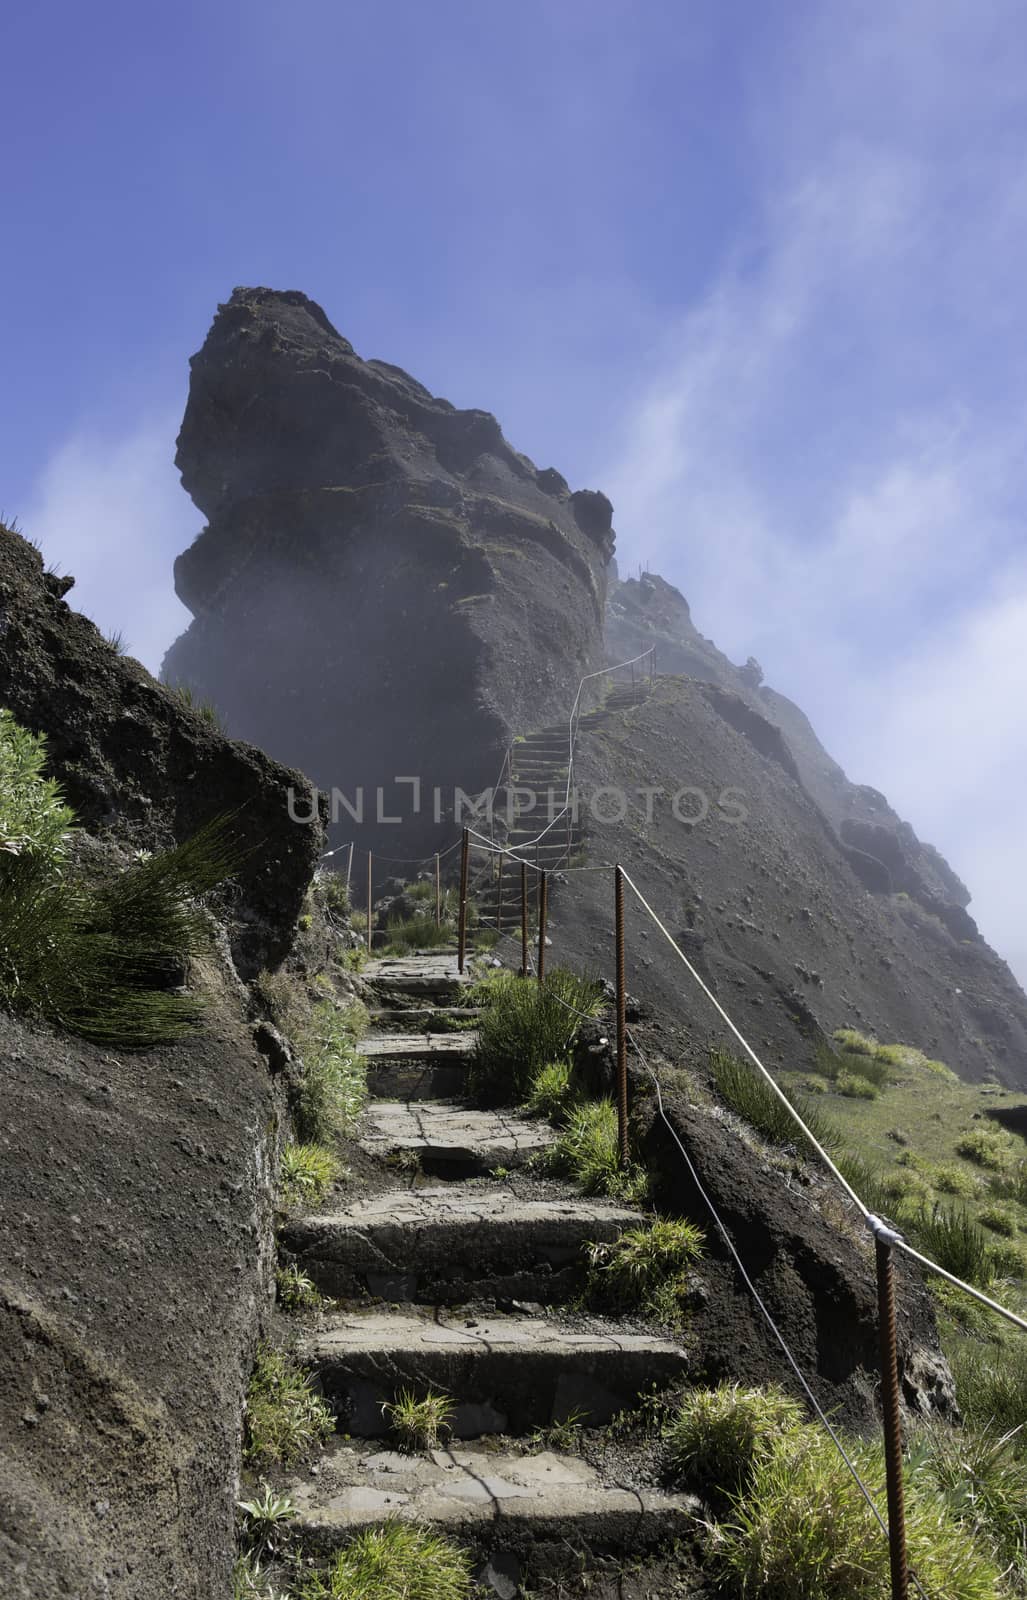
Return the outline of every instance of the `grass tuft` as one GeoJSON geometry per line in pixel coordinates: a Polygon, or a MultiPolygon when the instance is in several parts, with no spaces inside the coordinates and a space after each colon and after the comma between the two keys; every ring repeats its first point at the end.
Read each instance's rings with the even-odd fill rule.
{"type": "Polygon", "coordinates": [[[755,1466],[781,1439],[794,1437],[805,1422],[804,1407],[775,1387],[746,1389],[737,1384],[723,1383],[716,1388],[690,1390],[665,1429],[668,1466],[675,1481],[700,1491],[715,1505],[722,1505],[747,1486],[755,1466]]]}
{"type": "Polygon", "coordinates": [[[612,1242],[586,1245],[589,1266],[587,1292],[590,1299],[602,1307],[642,1310],[671,1325],[681,1322],[682,1304],[689,1288],[689,1270],[703,1254],[704,1238],[702,1230],[686,1220],[657,1218],[648,1225],[627,1230],[612,1242]]]}
{"type": "Polygon", "coordinates": [[[574,1097],[571,1080],[572,1070],[570,1063],[566,1061],[549,1062],[533,1075],[525,1106],[529,1112],[553,1121],[567,1110],[574,1097]]]}
{"type": "Polygon", "coordinates": [[[423,1525],[392,1520],[380,1527],[360,1533],[340,1553],[325,1578],[314,1578],[303,1590],[303,1600],[464,1600],[471,1594],[471,1555],[423,1525]]]}
{"type": "Polygon", "coordinates": [[[956,1144],[956,1153],[984,1168],[997,1172],[1001,1172],[1011,1167],[1015,1148],[1010,1134],[1002,1128],[992,1126],[972,1129],[963,1135],[956,1144]]]}
{"type": "Polygon", "coordinates": [[[537,1160],[544,1170],[568,1177],[579,1184],[586,1195],[611,1195],[630,1204],[640,1204],[647,1194],[648,1182],[646,1172],[634,1163],[623,1170],[620,1163],[617,1110],[612,1101],[601,1100],[572,1107],[556,1141],[537,1160]]]}
{"type": "Polygon", "coordinates": [[[339,1007],[332,999],[324,998],[316,1003],[307,1022],[298,1034],[296,1041],[302,1057],[304,1072],[291,1103],[294,1124],[301,1141],[317,1144],[350,1131],[367,1099],[367,1064],[356,1048],[356,1035],[361,1023],[360,1014],[352,1008],[339,1007]]]}
{"type": "Polygon", "coordinates": [[[840,1070],[835,1080],[835,1086],[838,1093],[853,1098],[858,1098],[871,1100],[876,1099],[880,1091],[876,1085],[865,1077],[849,1071],[840,1070]]]}
{"type": "MultiPolygon", "coordinates": [[[[795,1145],[812,1153],[812,1148],[789,1112],[757,1072],[739,1059],[722,1050],[711,1050],[710,1057],[716,1088],[727,1105],[773,1143],[795,1145]]],[[[794,1099],[795,1107],[815,1138],[829,1151],[839,1148],[841,1136],[818,1107],[806,1101],[794,1099]]]]}
{"type": "Polygon", "coordinates": [[[417,1399],[413,1390],[403,1389],[393,1402],[384,1403],[382,1412],[400,1448],[411,1453],[425,1453],[438,1449],[451,1430],[452,1419],[456,1411],[456,1404],[449,1395],[429,1389],[421,1399],[417,1399]]]}
{"type": "Polygon", "coordinates": [[[436,949],[452,944],[454,936],[452,927],[443,922],[441,926],[437,925],[433,916],[425,914],[406,919],[396,918],[387,922],[385,928],[387,942],[380,954],[403,955],[411,951],[436,949]]]}
{"type": "Polygon", "coordinates": [[[506,972],[498,972],[477,987],[477,1002],[486,1006],[479,1021],[478,1038],[469,1074],[471,1096],[484,1104],[521,1103],[529,1092],[534,1076],[544,1067],[567,1056],[580,1025],[580,1013],[593,1017],[601,1008],[601,992],[597,983],[560,968],[553,968],[544,984],[506,972]]]}
{"type": "Polygon", "coordinates": [[[287,1312],[311,1309],[316,1309],[323,1304],[323,1299],[311,1278],[297,1267],[293,1265],[276,1270],[276,1296],[278,1304],[287,1312]]]}
{"type": "Polygon", "coordinates": [[[328,1407],[312,1388],[309,1378],[288,1354],[267,1344],[259,1346],[246,1398],[244,1459],[248,1465],[256,1467],[294,1463],[309,1448],[334,1430],[334,1421],[328,1407]]]}
{"type": "Polygon", "coordinates": [[[289,1143],[282,1152],[280,1172],[279,1202],[286,1209],[306,1207],[321,1201],[332,1183],[342,1176],[340,1165],[332,1151],[318,1144],[289,1143]]]}

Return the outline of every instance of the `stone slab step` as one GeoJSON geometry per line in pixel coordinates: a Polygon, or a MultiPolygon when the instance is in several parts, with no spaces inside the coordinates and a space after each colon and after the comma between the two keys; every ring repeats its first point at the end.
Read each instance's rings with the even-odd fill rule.
{"type": "Polygon", "coordinates": [[[380,996],[387,998],[390,994],[448,1001],[457,999],[462,988],[472,981],[468,973],[459,974],[456,953],[441,953],[372,959],[362,969],[362,976],[380,996]]]}
{"type": "Polygon", "coordinates": [[[526,1201],[503,1186],[484,1194],[449,1187],[391,1192],[360,1200],[340,1212],[289,1220],[280,1234],[281,1242],[323,1293],[345,1299],[365,1291],[390,1301],[456,1305],[472,1299],[508,1299],[546,1303],[570,1300],[582,1287],[585,1243],[614,1241],[625,1229],[644,1224],[643,1215],[612,1203],[586,1199],[526,1201]]]}
{"type": "Polygon", "coordinates": [[[357,1051],[368,1063],[367,1081],[369,1094],[375,1098],[405,1101],[459,1097],[465,1089],[469,1062],[474,1050],[477,1034],[471,1030],[435,1034],[422,1032],[412,1034],[386,1033],[366,1035],[358,1042],[357,1051]]]}
{"type": "Polygon", "coordinates": [[[634,1553],[692,1534],[701,1510],[698,1499],[651,1489],[633,1490],[607,1484],[596,1470],[578,1458],[549,1451],[534,1453],[458,1444],[418,1456],[330,1440],[315,1479],[302,1478],[286,1489],[298,1514],[290,1527],[308,1552],[330,1555],[353,1536],[390,1518],[432,1523],[458,1542],[494,1552],[510,1549],[525,1559],[533,1542],[560,1543],[610,1552],[630,1547],[634,1553]]]}
{"type": "Polygon", "coordinates": [[[544,1316],[496,1315],[477,1319],[439,1308],[434,1313],[366,1312],[332,1317],[326,1327],[298,1343],[298,1358],[311,1369],[338,1418],[341,1431],[359,1437],[384,1436],[388,1428],[381,1409],[405,1390],[441,1389],[457,1402],[452,1424],[457,1439],[497,1433],[518,1435],[575,1416],[587,1427],[602,1426],[627,1407],[635,1405],[644,1389],[665,1387],[684,1379],[689,1365],[684,1351],[673,1342],[650,1335],[627,1334],[615,1322],[587,1331],[571,1330],[544,1316]]]}
{"type": "Polygon", "coordinates": [[[458,1175],[487,1172],[499,1166],[510,1168],[522,1164],[555,1141],[556,1135],[550,1124],[531,1120],[513,1112],[483,1110],[441,1101],[408,1102],[379,1100],[370,1103],[363,1114],[359,1142],[365,1150],[380,1157],[407,1152],[417,1157],[423,1169],[458,1175]]]}
{"type": "Polygon", "coordinates": [[[374,1008],[367,1013],[371,1031],[379,1032],[383,1030],[406,1032],[424,1025],[426,1029],[434,1022],[442,1025],[430,1031],[445,1032],[445,1021],[463,1022],[480,1018],[481,1007],[437,1006],[415,1006],[404,1007],[374,1008]]]}

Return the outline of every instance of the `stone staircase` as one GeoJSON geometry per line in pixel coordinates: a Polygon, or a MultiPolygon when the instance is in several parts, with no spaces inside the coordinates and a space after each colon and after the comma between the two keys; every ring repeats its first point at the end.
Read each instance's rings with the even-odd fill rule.
{"type": "MultiPolygon", "coordinates": [[[[536,798],[534,808],[512,815],[510,829],[503,841],[507,848],[520,852],[533,865],[551,871],[567,864],[582,843],[582,830],[572,816],[559,818],[549,829],[550,820],[562,810],[566,799],[569,754],[569,731],[567,723],[550,725],[513,742],[511,757],[510,789],[532,792],[536,798]]],[[[490,865],[487,876],[473,887],[481,920],[494,926],[499,919],[502,931],[514,931],[520,918],[520,868],[508,858],[501,858],[497,866],[490,865]]],[[[600,706],[580,717],[578,735],[599,729],[615,715],[644,702],[651,691],[648,679],[635,684],[627,684],[610,689],[600,706]]],[[[496,809],[505,813],[505,805],[500,801],[496,809]]],[[[535,877],[532,873],[531,892],[535,892],[535,877]]]]}
{"type": "Polygon", "coordinates": [[[518,1169],[555,1137],[550,1127],[512,1112],[482,1111],[462,1103],[458,1089],[476,1039],[473,1031],[432,1031],[432,1021],[452,1023],[461,984],[454,957],[434,955],[371,963],[364,971],[381,1002],[362,1050],[369,1060],[372,1095],[360,1133],[364,1150],[398,1173],[385,1192],[367,1194],[329,1213],[292,1219],[281,1233],[282,1249],[339,1307],[319,1316],[299,1342],[298,1352],[336,1413],[339,1431],[315,1470],[284,1486],[297,1508],[296,1535],[310,1553],[326,1557],[358,1532],[392,1517],[429,1521],[474,1549],[486,1573],[501,1574],[494,1592],[514,1596],[548,1560],[595,1553],[633,1560],[694,1532],[696,1503],[689,1497],[636,1486],[530,1434],[573,1419],[596,1430],[649,1393],[686,1377],[687,1359],[677,1342],[580,1309],[584,1244],[611,1241],[642,1217],[617,1203],[586,1199],[518,1169]],[[421,1398],[429,1387],[450,1395],[457,1406],[447,1447],[415,1456],[392,1449],[382,1407],[408,1388],[421,1398]]]}

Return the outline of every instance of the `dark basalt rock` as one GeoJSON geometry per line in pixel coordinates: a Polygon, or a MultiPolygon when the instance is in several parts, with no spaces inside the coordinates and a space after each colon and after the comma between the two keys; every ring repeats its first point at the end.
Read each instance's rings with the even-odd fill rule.
{"type": "Polygon", "coordinates": [[[295,791],[297,815],[310,815],[312,803],[309,782],[252,747],[230,740],[195,710],[157,683],[136,660],[118,655],[90,620],[72,611],[63,598],[75,580],[45,575],[40,554],[18,535],[0,527],[0,700],[24,726],[48,736],[49,766],[85,829],[123,847],[157,849],[183,841],[216,816],[237,812],[235,830],[246,859],[237,874],[231,900],[219,907],[229,932],[234,957],[245,977],[278,962],[289,947],[303,898],[323,846],[323,830],[317,821],[305,826],[288,820],[288,792],[295,791]]]}
{"type": "Polygon", "coordinates": [[[600,664],[607,566],[614,542],[609,501],[594,490],[574,492],[552,467],[540,472],[507,443],[495,418],[483,411],[454,409],[394,365],[360,359],[318,306],[300,293],[239,288],[219,311],[193,369],[177,457],[184,484],[209,524],[175,564],[175,588],[196,619],[168,653],[162,674],[171,682],[187,682],[219,705],[233,730],[307,772],[323,789],[338,787],[356,808],[356,790],[365,789],[362,820],[341,813],[340,833],[406,856],[435,847],[440,831],[430,795],[431,787],[479,789],[495,781],[510,735],[566,715],[580,678],[600,664]],[[395,776],[420,777],[422,813],[412,818],[412,788],[393,785],[395,776]],[[377,815],[403,815],[402,850],[395,849],[399,831],[377,815]]]}

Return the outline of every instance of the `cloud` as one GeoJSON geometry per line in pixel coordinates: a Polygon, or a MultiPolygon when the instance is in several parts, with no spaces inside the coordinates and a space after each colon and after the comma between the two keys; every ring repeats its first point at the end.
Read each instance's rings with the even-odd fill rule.
{"type": "Polygon", "coordinates": [[[168,415],[143,422],[125,438],[112,440],[79,432],[58,448],[47,463],[21,520],[26,533],[41,546],[45,560],[76,579],[69,603],[92,619],[103,631],[123,633],[128,651],[156,675],[165,649],[192,619],[175,596],[170,574],[174,558],[196,534],[196,519],[170,461],[176,422],[168,415]]]}
{"type": "Polygon", "coordinates": [[[1027,734],[1023,732],[1027,567],[1020,556],[1026,480],[1022,362],[1027,324],[1020,288],[1027,265],[1027,207],[994,106],[1008,109],[1002,31],[1015,17],[1007,4],[987,4],[984,49],[966,5],[950,0],[938,6],[900,5],[885,27],[874,11],[857,8],[849,31],[812,29],[784,102],[755,108],[763,214],[715,276],[704,298],[666,329],[652,370],[624,412],[612,468],[602,475],[614,503],[625,568],[642,559],[681,586],[698,621],[736,660],[756,653],[773,685],[796,698],[853,778],[880,787],[969,882],[982,929],[1027,980],[1027,944],[1007,890],[1027,869],[1023,813],[1005,798],[1027,787],[1027,734]],[[947,70],[959,83],[958,109],[939,91],[947,70]]]}

